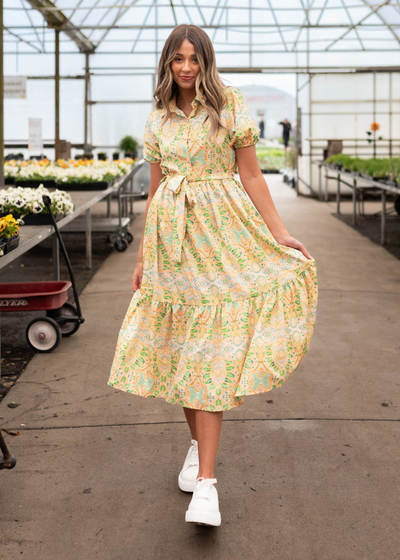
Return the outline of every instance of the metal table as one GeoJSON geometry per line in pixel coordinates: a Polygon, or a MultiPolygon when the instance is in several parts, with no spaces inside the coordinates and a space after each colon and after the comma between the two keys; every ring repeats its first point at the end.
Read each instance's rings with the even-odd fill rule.
{"type": "MultiPolygon", "coordinates": [[[[133,180],[135,175],[146,161],[143,159],[138,161],[129,173],[123,177],[118,179],[110,193],[103,200],[107,200],[107,215],[103,217],[97,217],[92,220],[91,227],[91,232],[104,233],[109,235],[113,243],[115,248],[121,251],[126,249],[129,243],[133,238],[127,231],[131,220],[128,214],[128,201],[130,198],[131,204],[131,214],[133,213],[132,200],[142,195],[133,191],[133,180]],[[111,217],[111,201],[114,197],[117,201],[118,213],[116,217],[111,217]]],[[[65,226],[64,232],[86,232],[86,227],[85,218],[82,216],[65,226]]]]}
{"type": "MultiPolygon", "coordinates": [[[[114,190],[113,186],[101,191],[82,191],[70,193],[75,207],[74,212],[57,222],[58,227],[61,229],[75,219],[81,214],[85,212],[86,228],[86,256],[87,268],[92,268],[92,251],[91,228],[91,216],[90,211],[91,207],[107,196],[114,190]]],[[[0,258],[0,269],[5,268],[8,264],[28,251],[32,248],[40,243],[50,236],[54,234],[54,228],[50,225],[40,226],[29,226],[20,227],[20,242],[18,247],[9,253],[0,258]]],[[[59,244],[55,234],[53,240],[53,259],[54,279],[58,281],[60,272],[59,263],[59,244]]]]}
{"type": "MultiPolygon", "coordinates": [[[[75,207],[73,212],[56,223],[60,230],[72,222],[79,216],[85,213],[84,222],[85,226],[83,230],[86,236],[86,267],[92,269],[92,231],[91,208],[99,202],[114,195],[118,197],[118,224],[124,223],[122,220],[122,196],[128,185],[132,183],[133,177],[137,170],[135,169],[138,164],[142,165],[142,162],[138,162],[127,175],[120,177],[111,183],[107,189],[99,191],[71,191],[70,194],[75,207]]],[[[59,245],[53,226],[49,225],[41,226],[22,226],[20,229],[20,242],[18,247],[0,258],[0,269],[5,268],[8,264],[28,251],[49,237],[53,235],[53,273],[55,281],[60,279],[60,268],[59,245]]]]}
{"type": "Polygon", "coordinates": [[[365,189],[369,189],[373,188],[381,191],[382,214],[381,219],[381,245],[385,244],[386,216],[386,198],[387,192],[391,192],[400,195],[400,188],[392,184],[383,182],[379,182],[371,178],[361,176],[357,173],[349,171],[339,170],[332,165],[315,159],[311,162],[319,166],[319,199],[328,201],[328,179],[335,179],[337,182],[336,200],[337,214],[340,215],[341,193],[341,182],[352,189],[353,214],[352,225],[357,226],[357,197],[358,191],[365,189]],[[326,172],[325,179],[325,192],[322,194],[322,184],[321,169],[324,168],[336,174],[336,176],[330,177],[326,172]]]}

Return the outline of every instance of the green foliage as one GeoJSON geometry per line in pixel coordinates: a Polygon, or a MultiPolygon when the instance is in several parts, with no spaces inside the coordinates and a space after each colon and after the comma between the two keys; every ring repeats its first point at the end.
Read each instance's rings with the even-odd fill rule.
{"type": "Polygon", "coordinates": [[[400,158],[368,158],[370,159],[353,158],[347,155],[340,154],[330,157],[326,162],[335,165],[341,165],[346,170],[361,173],[376,178],[386,178],[400,182],[400,158]]]}
{"type": "Polygon", "coordinates": [[[277,148],[273,148],[259,145],[261,146],[256,146],[256,152],[257,158],[261,167],[265,169],[279,169],[284,166],[285,154],[284,150],[277,148]]]}
{"type": "Polygon", "coordinates": [[[132,153],[136,151],[138,145],[138,141],[130,135],[126,135],[120,142],[119,147],[120,150],[125,152],[126,153],[132,153]]]}

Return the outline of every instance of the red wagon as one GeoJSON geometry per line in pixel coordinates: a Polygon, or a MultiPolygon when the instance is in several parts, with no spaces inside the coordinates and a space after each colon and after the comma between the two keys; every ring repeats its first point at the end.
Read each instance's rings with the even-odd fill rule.
{"type": "Polygon", "coordinates": [[[43,201],[49,212],[69,273],[71,281],[57,281],[4,283],[0,284],[0,312],[6,312],[37,311],[41,310],[46,311],[46,316],[34,318],[29,324],[26,330],[27,341],[34,349],[40,352],[50,352],[57,347],[62,336],[67,337],[75,333],[84,321],[81,311],[78,294],[71,266],[65,246],[51,209],[51,199],[44,194],[43,201]],[[68,302],[67,290],[72,287],[76,306],[68,302]]]}
{"type": "Polygon", "coordinates": [[[40,352],[50,352],[57,347],[62,336],[70,336],[78,330],[81,322],[76,307],[67,301],[68,297],[67,291],[73,285],[68,281],[46,281],[44,282],[28,282],[6,283],[0,284],[0,312],[46,311],[46,316],[34,318],[27,327],[26,334],[28,343],[36,350],[40,352]]]}

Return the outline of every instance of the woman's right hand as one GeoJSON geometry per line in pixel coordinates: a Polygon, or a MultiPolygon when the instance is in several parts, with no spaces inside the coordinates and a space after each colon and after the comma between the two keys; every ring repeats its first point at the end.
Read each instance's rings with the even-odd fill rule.
{"type": "Polygon", "coordinates": [[[137,289],[140,289],[142,281],[143,271],[143,263],[142,261],[138,261],[135,268],[132,279],[132,284],[133,290],[135,293],[137,289]]]}

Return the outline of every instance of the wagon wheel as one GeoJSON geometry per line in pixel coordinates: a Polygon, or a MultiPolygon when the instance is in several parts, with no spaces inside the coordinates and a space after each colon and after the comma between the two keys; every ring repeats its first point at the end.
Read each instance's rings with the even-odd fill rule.
{"type": "Polygon", "coordinates": [[[128,241],[125,239],[120,237],[120,238],[117,239],[114,244],[114,248],[119,252],[124,252],[128,247],[128,241]]]}
{"type": "MultiPolygon", "coordinates": [[[[63,337],[68,337],[75,333],[79,328],[81,324],[77,321],[72,321],[68,322],[62,322],[58,324],[60,330],[63,337]]],[[[76,308],[72,303],[67,302],[60,308],[60,315],[62,318],[69,317],[73,317],[78,318],[79,316],[76,308]]]]}
{"type": "Polygon", "coordinates": [[[129,244],[133,241],[133,235],[128,231],[126,231],[126,238],[129,244]]]}
{"type": "Polygon", "coordinates": [[[30,346],[36,350],[43,353],[48,353],[54,350],[59,344],[61,337],[61,331],[59,326],[55,320],[49,317],[41,317],[33,320],[27,325],[26,334],[27,340],[30,346]]]}

